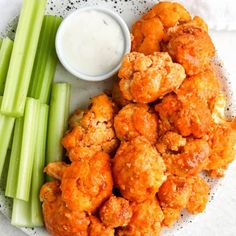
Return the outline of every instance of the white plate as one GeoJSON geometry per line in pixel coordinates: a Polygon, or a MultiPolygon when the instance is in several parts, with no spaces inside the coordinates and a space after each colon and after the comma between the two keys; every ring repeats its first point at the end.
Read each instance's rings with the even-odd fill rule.
{"type": "MultiPolygon", "coordinates": [[[[70,12],[82,6],[92,6],[97,5],[109,8],[119,13],[130,26],[142,13],[147,11],[156,1],[149,0],[145,1],[131,0],[68,0],[48,0],[47,13],[55,15],[65,16],[70,12]]],[[[71,111],[78,107],[87,107],[89,100],[89,98],[100,93],[106,89],[110,89],[112,84],[112,80],[100,82],[88,82],[77,79],[66,71],[64,69],[61,65],[58,65],[56,75],[56,81],[65,81],[72,84],[72,90],[71,111]]],[[[0,32],[1,36],[9,35],[13,37],[14,33],[13,30],[17,21],[17,16],[19,13],[21,4],[21,0],[5,0],[6,5],[3,12],[3,8],[0,9],[1,20],[0,25],[0,32]]],[[[197,216],[191,216],[184,211],[180,220],[179,220],[172,229],[163,230],[162,235],[171,236],[181,233],[183,228],[197,218],[197,216]]],[[[219,59],[216,59],[216,66],[219,71],[220,76],[225,85],[227,91],[229,104],[228,105],[228,115],[236,114],[235,104],[231,104],[230,105],[232,92],[229,88],[230,81],[227,80],[219,59]]],[[[0,209],[8,218],[10,215],[10,201],[4,197],[3,190],[0,185],[0,209]]],[[[43,236],[48,234],[44,228],[39,228],[29,229],[23,228],[21,229],[29,235],[38,235],[43,236]]],[[[207,179],[211,187],[211,195],[209,199],[211,200],[217,189],[220,185],[220,181],[207,179]]]]}

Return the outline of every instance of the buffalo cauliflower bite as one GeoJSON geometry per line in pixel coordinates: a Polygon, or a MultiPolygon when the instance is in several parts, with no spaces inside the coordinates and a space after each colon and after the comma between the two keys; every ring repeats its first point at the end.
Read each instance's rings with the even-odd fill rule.
{"type": "Polygon", "coordinates": [[[180,153],[176,154],[169,154],[163,155],[163,159],[166,165],[167,171],[169,173],[179,176],[195,176],[199,173],[204,169],[205,169],[209,161],[210,148],[207,142],[207,141],[200,139],[195,139],[187,142],[183,149],[180,153]]]}
{"type": "Polygon", "coordinates": [[[84,212],[78,211],[80,210],[74,209],[73,211],[68,208],[67,207],[66,203],[62,200],[60,186],[59,182],[48,182],[41,187],[40,194],[40,198],[43,203],[42,207],[45,225],[47,229],[52,235],[57,236],[88,236],[87,230],[90,223],[89,219],[84,212]]]}
{"type": "Polygon", "coordinates": [[[177,93],[178,97],[183,96],[187,97],[192,95],[192,94],[196,95],[201,99],[206,100],[208,103],[210,108],[212,108],[217,97],[220,92],[220,84],[216,76],[216,74],[213,70],[209,68],[209,69],[196,75],[186,78],[180,87],[177,91],[177,93]]]}
{"type": "Polygon", "coordinates": [[[149,11],[143,16],[143,19],[147,20],[148,19],[159,18],[163,24],[165,28],[173,27],[174,26],[183,23],[191,21],[191,16],[187,10],[180,4],[175,2],[161,2],[157,4],[149,11]]]}
{"type": "Polygon", "coordinates": [[[209,35],[203,28],[197,27],[193,25],[184,24],[179,26],[174,30],[172,29],[168,32],[166,41],[163,46],[163,50],[168,52],[173,59],[175,61],[179,63],[184,67],[186,74],[190,76],[198,74],[207,69],[212,58],[215,54],[215,48],[209,35]]]}
{"type": "Polygon", "coordinates": [[[103,151],[109,153],[113,152],[116,148],[118,144],[113,127],[113,120],[115,109],[113,104],[111,100],[104,94],[92,98],[91,106],[87,111],[83,111],[77,110],[74,115],[70,119],[70,124],[72,128],[69,132],[66,133],[62,140],[62,143],[66,150],[69,157],[71,161],[76,161],[80,159],[88,158],[92,157],[95,153],[99,151],[103,151]]]}
{"type": "Polygon", "coordinates": [[[132,40],[132,46],[131,50],[134,51],[143,53],[146,55],[152,54],[152,53],[161,51],[160,50],[160,43],[161,41],[164,37],[164,28],[160,19],[156,18],[151,18],[153,19],[141,19],[134,23],[132,27],[132,31],[131,32],[133,37],[132,40]]]}
{"type": "Polygon", "coordinates": [[[142,236],[140,235],[147,236],[157,236],[160,234],[161,228],[161,224],[163,220],[163,213],[156,198],[152,198],[154,199],[143,201],[145,202],[137,203],[133,202],[131,205],[133,213],[130,223],[126,227],[120,228],[118,229],[117,234],[119,236],[142,236]]]}
{"type": "Polygon", "coordinates": [[[209,135],[209,144],[212,150],[209,157],[209,162],[206,168],[206,170],[208,170],[211,177],[220,177],[224,176],[224,172],[227,168],[229,163],[230,163],[234,160],[236,152],[236,145],[235,147],[236,139],[236,130],[233,126],[232,128],[232,123],[228,122],[227,122],[220,124],[216,124],[212,126],[209,135]]]}
{"type": "Polygon", "coordinates": [[[135,138],[128,142],[122,142],[115,156],[113,164],[113,175],[115,183],[119,189],[122,195],[127,199],[131,201],[141,202],[147,199],[152,199],[158,191],[161,185],[165,179],[164,170],[165,172],[165,166],[163,161],[161,157],[156,150],[145,138],[140,136],[135,138]]]}
{"type": "Polygon", "coordinates": [[[158,193],[158,198],[162,209],[164,214],[164,219],[162,223],[163,226],[171,227],[177,220],[178,219],[183,208],[185,208],[189,200],[191,194],[192,186],[192,181],[193,180],[182,177],[174,176],[168,176],[167,180],[166,180],[160,188],[159,192],[158,193]]]}
{"type": "Polygon", "coordinates": [[[191,193],[188,203],[186,207],[188,211],[192,214],[197,214],[204,211],[205,208],[208,201],[208,195],[210,190],[209,187],[208,183],[202,178],[199,176],[197,176],[193,178],[192,190],[191,193]]]}
{"type": "Polygon", "coordinates": [[[212,123],[212,118],[210,110],[206,101],[193,94],[187,97],[185,96],[178,96],[174,94],[170,94],[165,96],[162,101],[155,106],[155,110],[158,112],[160,119],[159,129],[161,134],[165,134],[166,131],[177,131],[183,136],[188,136],[192,135],[197,138],[203,137],[209,130],[212,123]]]}
{"type": "Polygon", "coordinates": [[[146,56],[142,53],[132,52],[125,56],[121,65],[118,76],[121,79],[119,83],[120,89],[122,94],[124,98],[130,101],[141,103],[149,103],[155,101],[157,98],[162,97],[166,94],[177,89],[181,84],[185,78],[185,73],[183,67],[177,63],[173,63],[171,57],[166,53],[154,53],[151,55],[146,56]]]}
{"type": "Polygon", "coordinates": [[[115,117],[114,120],[114,126],[116,133],[117,137],[122,141],[128,141],[138,136],[143,136],[147,139],[152,143],[155,143],[157,138],[157,119],[156,114],[152,113],[150,110],[149,106],[144,104],[128,104],[127,106],[123,107],[115,117]]]}
{"type": "Polygon", "coordinates": [[[88,161],[85,160],[83,161],[72,162],[70,166],[65,169],[61,182],[62,198],[70,209],[76,209],[81,211],[85,211],[89,213],[94,212],[101,204],[104,201],[112,194],[113,183],[110,165],[109,155],[103,152],[99,152],[93,156],[93,158],[88,161]]]}
{"type": "Polygon", "coordinates": [[[51,177],[57,180],[61,180],[62,177],[65,170],[69,165],[64,162],[58,161],[54,162],[52,162],[47,165],[44,169],[44,172],[51,177]]]}
{"type": "Polygon", "coordinates": [[[117,227],[129,225],[128,224],[132,216],[132,210],[130,206],[129,201],[121,197],[117,197],[113,195],[100,207],[99,213],[100,217],[100,218],[104,225],[108,227],[116,228],[117,227]]]}
{"type": "Polygon", "coordinates": [[[182,136],[175,132],[169,131],[167,131],[158,141],[156,145],[157,150],[162,154],[164,154],[168,152],[169,151],[179,151],[180,148],[184,146],[185,146],[186,142],[186,138],[182,137],[182,136]]]}
{"type": "Polygon", "coordinates": [[[160,188],[158,193],[158,197],[160,202],[161,207],[166,208],[164,207],[175,208],[185,208],[189,200],[190,194],[191,196],[192,186],[192,180],[187,178],[183,177],[174,176],[170,175],[160,188]]]}
{"type": "Polygon", "coordinates": [[[115,230],[113,228],[107,227],[102,224],[99,219],[94,216],[90,216],[91,223],[90,224],[88,230],[89,236],[114,236],[115,230]]]}
{"type": "Polygon", "coordinates": [[[185,208],[192,214],[200,213],[205,209],[208,199],[209,187],[207,183],[204,179],[199,176],[191,177],[192,178],[181,177],[170,175],[161,187],[158,193],[158,198],[164,214],[164,219],[162,224],[169,227],[173,225],[179,217],[181,211],[185,208]]]}

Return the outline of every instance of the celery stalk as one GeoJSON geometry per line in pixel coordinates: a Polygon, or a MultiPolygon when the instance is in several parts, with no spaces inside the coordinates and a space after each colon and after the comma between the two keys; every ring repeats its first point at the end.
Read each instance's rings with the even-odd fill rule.
{"type": "Polygon", "coordinates": [[[10,60],[13,46],[13,42],[12,40],[8,38],[4,38],[2,42],[1,48],[0,51],[0,95],[3,95],[5,84],[7,74],[10,60]]]}
{"type": "Polygon", "coordinates": [[[31,221],[31,207],[30,202],[25,201],[17,199],[13,199],[13,206],[12,213],[11,224],[20,227],[34,227],[34,226],[31,221]]]}
{"type": "Polygon", "coordinates": [[[46,0],[23,0],[23,4],[19,20],[14,43],[13,49],[6,81],[1,108],[2,113],[12,116],[19,117],[23,115],[29,85],[38,42],[40,32],[43,20],[45,10],[46,0]]]}
{"type": "Polygon", "coordinates": [[[22,200],[27,201],[29,200],[32,174],[34,158],[36,145],[36,140],[39,123],[38,116],[39,118],[40,103],[39,101],[32,98],[27,98],[24,116],[24,121],[22,141],[21,148],[20,156],[19,171],[17,186],[16,198],[22,200]]]}
{"type": "Polygon", "coordinates": [[[3,169],[2,174],[0,181],[0,187],[5,193],[6,187],[7,176],[8,172],[10,159],[11,150],[9,148],[7,151],[6,158],[3,169]]]}
{"type": "Polygon", "coordinates": [[[16,197],[17,181],[18,181],[19,165],[20,160],[21,146],[22,141],[23,127],[24,122],[23,118],[17,118],[15,122],[14,132],[13,136],[13,140],[10,158],[9,168],[8,173],[6,186],[6,190],[5,195],[8,197],[14,198],[16,197]]]}
{"type": "MultiPolygon", "coordinates": [[[[9,146],[13,130],[14,122],[15,122],[15,118],[11,117],[8,117],[4,115],[0,114],[0,179],[1,177],[4,165],[6,158],[7,151],[9,146]]],[[[0,97],[0,105],[1,103],[2,97],[0,97]]]]}
{"type": "Polygon", "coordinates": [[[1,48],[1,47],[3,40],[4,39],[0,38],[0,50],[1,48]]]}
{"type": "Polygon", "coordinates": [[[28,96],[38,99],[43,103],[48,104],[51,87],[52,82],[55,74],[56,67],[58,60],[56,55],[55,44],[55,38],[57,30],[62,20],[60,17],[52,16],[45,16],[44,19],[41,31],[35,60],[32,74],[31,79],[30,88],[29,86],[28,96]]]}
{"type": "Polygon", "coordinates": [[[39,122],[40,128],[38,129],[37,136],[36,147],[34,161],[33,170],[31,196],[31,221],[34,227],[35,226],[43,226],[42,208],[39,196],[40,189],[44,181],[44,175],[43,170],[45,162],[46,146],[47,131],[48,115],[49,108],[48,105],[42,104],[40,105],[39,122]]]}
{"type": "Polygon", "coordinates": [[[67,121],[69,112],[70,96],[70,85],[66,83],[54,83],[52,87],[51,97],[50,102],[49,121],[48,128],[47,149],[46,154],[46,162],[48,163],[50,162],[62,160],[63,154],[63,148],[61,144],[61,139],[63,135],[67,128],[67,121]]]}

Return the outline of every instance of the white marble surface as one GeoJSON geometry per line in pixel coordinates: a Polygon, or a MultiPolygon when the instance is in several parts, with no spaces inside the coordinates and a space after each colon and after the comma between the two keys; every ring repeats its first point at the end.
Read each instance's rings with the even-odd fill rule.
{"type": "MultiPolygon", "coordinates": [[[[212,202],[208,204],[206,211],[202,214],[198,215],[194,221],[188,225],[182,230],[177,233],[173,236],[236,236],[236,161],[232,164],[227,172],[222,184],[217,193],[216,193],[212,202]]],[[[231,76],[236,77],[236,66],[235,62],[236,42],[236,32],[211,32],[211,34],[219,54],[231,76]]],[[[25,236],[25,234],[16,228],[10,225],[8,220],[0,213],[0,236],[25,236]]],[[[234,85],[234,90],[236,93],[236,82],[234,85]]]]}

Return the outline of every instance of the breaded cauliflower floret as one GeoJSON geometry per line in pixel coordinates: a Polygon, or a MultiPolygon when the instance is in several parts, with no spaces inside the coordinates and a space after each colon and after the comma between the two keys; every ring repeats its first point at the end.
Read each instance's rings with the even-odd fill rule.
{"type": "Polygon", "coordinates": [[[128,104],[120,110],[118,114],[115,116],[114,121],[114,126],[116,133],[117,137],[122,141],[128,141],[136,137],[141,135],[148,139],[151,143],[155,143],[157,139],[157,117],[155,113],[151,112],[149,106],[144,104],[128,104]]]}
{"type": "Polygon", "coordinates": [[[195,176],[199,174],[203,169],[205,169],[209,161],[210,148],[207,142],[207,141],[199,139],[193,139],[195,140],[188,141],[181,152],[177,154],[169,154],[163,155],[163,159],[165,163],[167,168],[167,172],[179,176],[195,176]]]}
{"type": "Polygon", "coordinates": [[[94,216],[90,216],[89,219],[90,217],[91,222],[88,229],[88,235],[91,236],[114,236],[115,234],[115,230],[113,228],[107,227],[101,223],[99,219],[94,216]]]}
{"type": "Polygon", "coordinates": [[[192,214],[197,214],[203,212],[205,208],[208,201],[208,195],[210,190],[209,187],[208,183],[202,178],[199,176],[197,176],[193,178],[192,190],[191,193],[188,203],[186,207],[188,211],[192,214]]]}
{"type": "Polygon", "coordinates": [[[181,177],[170,175],[161,187],[158,194],[159,201],[163,211],[164,215],[163,225],[170,227],[174,224],[179,217],[181,211],[185,208],[192,214],[200,213],[205,209],[208,199],[209,187],[205,180],[199,176],[191,177],[192,178],[181,177]]]}
{"type": "Polygon", "coordinates": [[[133,202],[131,206],[133,211],[133,215],[130,222],[126,227],[118,229],[117,234],[119,236],[137,236],[142,235],[153,236],[157,236],[160,234],[161,228],[161,224],[163,220],[163,213],[156,198],[154,198],[150,200],[147,200],[141,203],[137,203],[133,202]]]}
{"type": "Polygon", "coordinates": [[[112,227],[114,228],[128,225],[129,222],[132,216],[132,210],[130,206],[129,201],[121,197],[117,197],[113,195],[100,207],[99,213],[100,217],[100,218],[104,225],[108,227],[112,227]]]}
{"type": "Polygon", "coordinates": [[[173,63],[171,57],[166,53],[154,53],[151,55],[146,56],[141,53],[134,52],[127,54],[124,58],[118,75],[121,79],[119,84],[121,92],[125,99],[135,102],[142,103],[149,103],[155,101],[157,98],[162,97],[166,94],[177,89],[181,84],[185,78],[185,73],[183,67],[177,63],[173,63]]]}
{"type": "Polygon", "coordinates": [[[115,156],[113,164],[113,175],[115,183],[119,189],[122,195],[127,199],[131,201],[141,202],[147,199],[152,199],[158,191],[159,188],[165,179],[164,170],[165,172],[165,166],[163,161],[161,157],[153,146],[143,137],[140,136],[128,142],[122,142],[115,156]]]}
{"type": "Polygon", "coordinates": [[[47,165],[44,169],[44,172],[51,177],[57,180],[61,180],[62,177],[65,170],[69,165],[64,162],[58,161],[54,162],[52,162],[47,165]]]}
{"type": "Polygon", "coordinates": [[[183,136],[187,136],[192,135],[197,138],[200,138],[207,134],[209,130],[212,123],[212,118],[211,113],[206,100],[200,99],[200,97],[193,94],[190,96],[178,96],[174,94],[170,94],[165,96],[161,102],[155,106],[155,109],[158,113],[161,121],[159,127],[160,133],[165,134],[166,131],[177,131],[183,136]]]}
{"type": "Polygon", "coordinates": [[[210,109],[213,106],[216,98],[220,92],[220,84],[216,76],[216,74],[210,67],[209,69],[196,75],[186,78],[180,87],[177,91],[177,95],[180,96],[178,97],[183,96],[187,97],[192,95],[196,95],[200,98],[207,101],[209,105],[210,109]]]}
{"type": "Polygon", "coordinates": [[[159,18],[145,19],[143,19],[143,18],[134,23],[132,27],[132,35],[133,37],[132,42],[132,46],[131,50],[134,51],[143,53],[146,55],[152,54],[152,53],[161,51],[160,50],[160,43],[161,41],[164,37],[164,28],[159,18]]]}
{"type": "Polygon", "coordinates": [[[189,200],[190,194],[191,196],[192,186],[192,180],[187,178],[183,177],[174,176],[170,175],[160,188],[159,193],[158,191],[158,196],[160,203],[161,207],[166,208],[164,207],[175,208],[185,208],[189,200]]]}
{"type": "Polygon", "coordinates": [[[168,150],[173,151],[177,151],[184,146],[185,146],[186,142],[186,138],[182,137],[182,136],[175,132],[169,131],[167,131],[158,141],[156,145],[157,150],[162,154],[164,154],[168,152],[168,150]]]}
{"type": "Polygon", "coordinates": [[[46,227],[50,234],[58,236],[88,236],[87,230],[90,223],[89,219],[84,212],[78,211],[80,210],[74,209],[73,211],[68,208],[67,207],[66,203],[62,200],[60,186],[59,182],[48,182],[41,187],[40,194],[40,198],[43,203],[42,207],[43,211],[44,221],[46,227]]]}
{"type": "Polygon", "coordinates": [[[174,26],[183,23],[191,21],[191,16],[187,10],[180,4],[175,2],[161,2],[157,4],[149,11],[143,16],[143,19],[147,20],[148,19],[159,18],[163,24],[165,28],[173,27],[174,26]]]}
{"type": "Polygon", "coordinates": [[[212,58],[215,54],[215,48],[209,35],[205,30],[201,28],[194,25],[183,24],[179,26],[174,30],[173,29],[168,32],[167,41],[164,45],[163,50],[168,52],[173,59],[175,61],[181,64],[185,69],[186,74],[190,76],[198,74],[207,69],[212,58]]]}
{"type": "Polygon", "coordinates": [[[62,140],[62,144],[66,149],[69,157],[71,161],[76,161],[80,159],[84,159],[92,157],[95,153],[99,151],[103,151],[109,153],[113,152],[116,148],[118,144],[113,127],[113,120],[115,109],[113,104],[111,100],[104,94],[92,98],[92,103],[87,111],[76,111],[74,115],[70,118],[71,130],[66,133],[62,140]]]}
{"type": "Polygon", "coordinates": [[[182,177],[172,176],[168,176],[167,180],[164,183],[161,187],[158,193],[158,196],[160,204],[164,214],[164,219],[162,223],[165,226],[171,227],[177,220],[178,219],[183,208],[185,208],[188,203],[191,194],[192,188],[192,181],[193,180],[182,177]]]}
{"type": "Polygon", "coordinates": [[[112,192],[113,184],[112,175],[110,165],[110,160],[109,155],[103,152],[99,152],[92,157],[89,161],[86,160],[82,161],[72,162],[70,166],[65,169],[61,182],[62,198],[70,209],[76,209],[81,211],[85,211],[89,213],[94,212],[101,204],[104,201],[111,196],[112,192]]]}
{"type": "Polygon", "coordinates": [[[212,150],[209,157],[209,162],[206,168],[209,172],[210,177],[220,177],[224,176],[224,172],[227,168],[229,163],[230,163],[234,160],[236,152],[236,130],[232,123],[228,122],[227,122],[220,124],[216,124],[211,127],[211,130],[209,136],[209,144],[212,150]]]}

